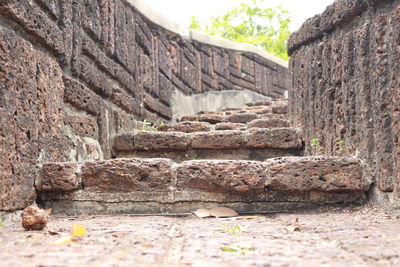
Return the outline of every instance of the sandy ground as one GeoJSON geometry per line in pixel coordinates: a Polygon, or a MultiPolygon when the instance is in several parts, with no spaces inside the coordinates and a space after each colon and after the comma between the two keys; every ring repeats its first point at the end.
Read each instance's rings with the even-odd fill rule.
{"type": "Polygon", "coordinates": [[[18,217],[14,217],[14,221],[6,220],[5,225],[0,227],[0,266],[400,266],[400,219],[370,208],[359,208],[307,214],[271,214],[248,218],[235,218],[223,219],[211,218],[201,219],[193,216],[173,217],[145,216],[89,216],[69,217],[51,216],[48,226],[44,231],[25,231],[20,225],[18,217]],[[82,224],[88,231],[82,238],[77,238],[71,245],[55,245],[54,242],[70,233],[71,225],[77,223],[82,224]]]}

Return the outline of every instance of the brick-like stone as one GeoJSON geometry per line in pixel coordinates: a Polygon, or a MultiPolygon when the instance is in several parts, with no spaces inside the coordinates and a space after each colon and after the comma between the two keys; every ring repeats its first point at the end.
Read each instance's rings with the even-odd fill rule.
{"type": "Polygon", "coordinates": [[[236,123],[228,122],[226,123],[219,123],[215,125],[215,130],[242,130],[246,129],[246,124],[242,123],[236,123]]]}
{"type": "Polygon", "coordinates": [[[225,161],[200,160],[198,161],[191,161],[183,162],[174,169],[177,181],[177,186],[178,190],[196,190],[214,193],[247,194],[258,194],[263,193],[265,180],[264,177],[264,167],[263,163],[251,161],[225,161]]]}
{"type": "Polygon", "coordinates": [[[276,106],[272,107],[272,113],[277,114],[287,114],[288,110],[288,106],[286,105],[278,105],[280,106],[276,106]]]}
{"type": "Polygon", "coordinates": [[[154,151],[169,150],[185,150],[188,148],[190,141],[187,134],[183,133],[175,132],[156,132],[150,131],[148,132],[140,132],[134,135],[134,150],[154,151]]]}
{"type": "Polygon", "coordinates": [[[257,119],[257,114],[251,113],[239,113],[237,114],[233,114],[229,116],[228,116],[227,120],[230,122],[235,123],[247,123],[253,120],[257,119]]]}
{"type": "Polygon", "coordinates": [[[207,122],[211,124],[221,123],[222,122],[226,122],[226,118],[224,115],[214,114],[202,114],[204,115],[186,116],[182,117],[181,120],[182,121],[196,121],[207,122]]]}
{"type": "Polygon", "coordinates": [[[286,158],[279,158],[266,160],[267,167],[266,172],[266,186],[268,190],[277,191],[325,191],[332,192],[355,191],[367,191],[369,184],[363,180],[362,165],[359,159],[351,158],[327,157],[288,157],[286,158]]]}
{"type": "Polygon", "coordinates": [[[173,163],[171,160],[165,159],[118,159],[116,160],[87,162],[82,165],[82,183],[85,190],[91,192],[149,192],[166,192],[170,190],[171,182],[171,173],[170,169],[173,163]]]}
{"type": "Polygon", "coordinates": [[[251,128],[246,132],[245,137],[245,145],[250,148],[263,148],[286,149],[300,149],[302,146],[302,141],[300,135],[300,130],[293,128],[281,128],[271,129],[255,128],[251,128]]]}
{"type": "Polygon", "coordinates": [[[272,128],[289,127],[289,123],[288,120],[273,118],[269,118],[271,119],[260,119],[254,120],[248,123],[247,126],[249,128],[272,128]]]}
{"type": "Polygon", "coordinates": [[[203,122],[183,121],[185,122],[180,122],[174,125],[167,125],[159,126],[158,129],[160,131],[172,131],[189,133],[196,132],[202,132],[209,131],[211,130],[211,126],[209,123],[203,122]]]}
{"type": "Polygon", "coordinates": [[[114,138],[113,149],[115,151],[130,151],[134,150],[134,138],[135,134],[133,133],[128,133],[124,134],[118,135],[114,138]]]}
{"type": "Polygon", "coordinates": [[[43,165],[42,170],[42,176],[40,180],[40,188],[36,188],[40,191],[71,191],[78,190],[80,186],[79,163],[71,162],[65,163],[47,163],[43,165]]]}
{"type": "Polygon", "coordinates": [[[200,132],[191,134],[191,144],[192,148],[201,149],[216,149],[220,148],[224,149],[239,148],[244,145],[244,136],[242,131],[213,131],[211,132],[200,132]]]}

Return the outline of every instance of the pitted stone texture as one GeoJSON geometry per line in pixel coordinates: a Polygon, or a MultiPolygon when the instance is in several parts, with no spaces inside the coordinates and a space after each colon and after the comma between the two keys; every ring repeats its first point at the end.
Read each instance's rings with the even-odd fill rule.
{"type": "Polygon", "coordinates": [[[191,147],[195,149],[213,149],[220,148],[225,149],[236,148],[240,148],[244,143],[244,137],[242,131],[235,131],[222,131],[204,132],[200,132],[191,134],[191,147]]]}
{"type": "Polygon", "coordinates": [[[169,125],[159,126],[158,129],[160,131],[172,131],[189,133],[203,131],[209,131],[211,130],[211,126],[209,123],[205,122],[188,121],[184,121],[178,123],[174,125],[169,125]]]}
{"type": "MultiPolygon", "coordinates": [[[[10,210],[23,209],[32,203],[36,198],[34,183],[38,170],[37,165],[38,161],[64,161],[68,160],[67,154],[72,145],[64,135],[64,113],[63,109],[64,87],[62,76],[62,70],[56,61],[49,56],[34,49],[31,44],[10,30],[0,26],[0,210],[10,210]]],[[[32,9],[32,13],[18,13],[18,9],[12,9],[21,17],[27,16],[32,18],[37,10],[32,9]]],[[[10,1],[1,1],[0,10],[5,6],[10,7],[10,1]]],[[[18,1],[18,7],[26,7],[28,1],[18,1]]],[[[36,21],[42,25],[42,21],[36,21]]],[[[5,15],[0,13],[0,17],[5,15]]]]}
{"type": "Polygon", "coordinates": [[[280,106],[276,106],[272,107],[272,113],[277,114],[287,114],[288,112],[288,106],[286,105],[278,105],[280,106]]]}
{"type": "Polygon", "coordinates": [[[171,185],[171,174],[170,169],[173,163],[170,159],[118,159],[120,160],[99,161],[87,162],[82,165],[82,183],[85,191],[94,192],[133,192],[138,191],[145,192],[149,191],[154,192],[168,192],[171,185]]]}
{"type": "Polygon", "coordinates": [[[325,157],[288,157],[284,158],[270,159],[266,161],[267,166],[266,173],[266,185],[269,190],[278,191],[319,191],[332,192],[355,191],[367,191],[369,185],[368,182],[363,180],[362,167],[360,160],[353,158],[325,157]]]}
{"type": "Polygon", "coordinates": [[[274,128],[289,127],[289,123],[287,120],[275,118],[271,118],[269,119],[260,119],[254,120],[250,122],[247,124],[247,128],[274,128]]]}
{"type": "Polygon", "coordinates": [[[174,171],[177,179],[177,190],[199,190],[208,192],[219,193],[246,194],[250,198],[253,193],[255,198],[257,194],[262,194],[264,190],[264,171],[265,167],[263,163],[250,161],[213,161],[202,160],[198,161],[189,161],[181,163],[174,171]]]}
{"type": "Polygon", "coordinates": [[[300,131],[295,128],[281,128],[269,129],[255,128],[251,128],[246,132],[245,137],[246,146],[253,148],[268,148],[291,149],[300,149],[302,146],[302,141],[300,135],[300,131]]]}
{"type": "Polygon", "coordinates": [[[116,151],[131,151],[135,149],[134,142],[134,138],[135,134],[133,133],[127,133],[129,134],[124,134],[116,136],[114,139],[113,149],[116,151]]]}
{"type": "Polygon", "coordinates": [[[251,113],[237,113],[239,114],[234,114],[227,117],[227,121],[234,123],[246,123],[251,121],[257,119],[257,114],[251,113]]]}
{"type": "Polygon", "coordinates": [[[183,133],[175,132],[155,132],[151,131],[149,132],[140,132],[134,135],[134,145],[133,149],[136,150],[152,151],[153,150],[186,150],[190,143],[190,141],[187,134],[183,133]]]}
{"type": "Polygon", "coordinates": [[[79,164],[72,162],[67,162],[65,163],[47,163],[43,165],[42,170],[42,176],[40,180],[40,185],[37,189],[40,191],[71,191],[79,189],[80,185],[79,168],[79,164]]]}
{"type": "Polygon", "coordinates": [[[215,130],[219,131],[220,130],[245,130],[246,128],[246,124],[240,123],[234,123],[228,122],[226,123],[219,123],[215,125],[215,130]]]}
{"type": "Polygon", "coordinates": [[[192,121],[207,122],[211,124],[221,123],[222,122],[226,122],[226,118],[224,115],[214,114],[202,114],[204,115],[186,116],[182,117],[181,120],[182,121],[192,121]]]}

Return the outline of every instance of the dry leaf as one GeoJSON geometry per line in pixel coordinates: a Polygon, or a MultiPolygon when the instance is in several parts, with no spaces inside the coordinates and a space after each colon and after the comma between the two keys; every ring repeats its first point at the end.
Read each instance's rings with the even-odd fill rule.
{"type": "Polygon", "coordinates": [[[79,224],[73,224],[71,230],[71,235],[73,239],[73,237],[84,236],[86,232],[86,228],[83,225],[79,224]]]}
{"type": "Polygon", "coordinates": [[[63,236],[65,237],[60,238],[53,242],[53,245],[68,245],[72,244],[72,236],[70,235],[66,236],[63,236]]]}
{"type": "Polygon", "coordinates": [[[194,210],[194,214],[198,217],[201,218],[210,217],[211,215],[209,210],[207,209],[199,209],[195,211],[194,210]]]}
{"type": "Polygon", "coordinates": [[[211,216],[217,217],[218,218],[231,217],[235,217],[239,216],[235,211],[229,208],[222,207],[218,207],[209,210],[211,216]]]}

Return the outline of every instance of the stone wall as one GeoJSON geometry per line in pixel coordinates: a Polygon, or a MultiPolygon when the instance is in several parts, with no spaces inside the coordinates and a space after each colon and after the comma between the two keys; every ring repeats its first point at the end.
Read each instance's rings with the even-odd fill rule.
{"type": "Polygon", "coordinates": [[[110,140],[115,134],[132,131],[138,120],[168,120],[172,117],[171,94],[177,90],[187,95],[217,90],[246,89],[268,96],[282,98],[287,87],[287,69],[284,63],[267,57],[254,48],[241,51],[216,46],[212,43],[190,38],[191,33],[186,37],[167,29],[172,23],[162,20],[163,28],[142,14],[145,9],[141,1],[102,0],[0,0],[0,210],[11,210],[23,208],[35,199],[34,183],[38,164],[49,161],[101,159],[110,157],[110,140]]]}
{"type": "Polygon", "coordinates": [[[399,109],[400,87],[400,0],[340,0],[329,6],[323,14],[314,17],[305,22],[298,32],[294,33],[289,40],[288,49],[291,56],[290,68],[292,77],[289,102],[292,125],[303,126],[308,154],[322,150],[329,154],[343,154],[357,156],[367,161],[371,169],[371,175],[374,179],[375,183],[371,191],[371,201],[375,201],[388,209],[400,208],[400,113],[399,109]],[[320,147],[312,149],[309,142],[313,139],[319,139],[320,147]],[[342,139],[345,145],[337,145],[342,139]]]}

